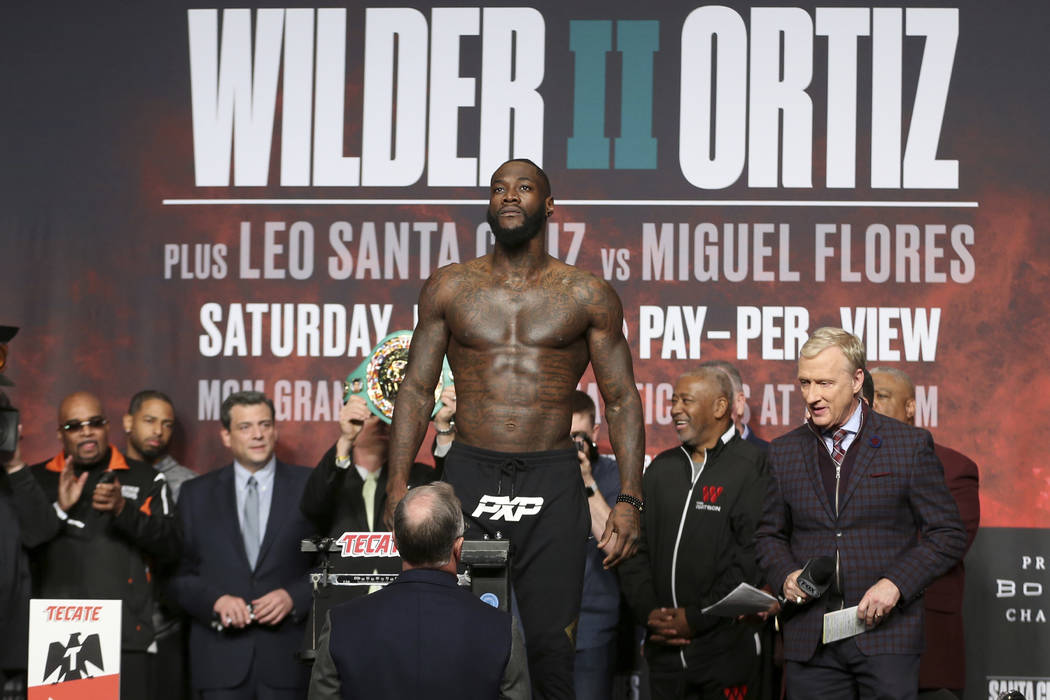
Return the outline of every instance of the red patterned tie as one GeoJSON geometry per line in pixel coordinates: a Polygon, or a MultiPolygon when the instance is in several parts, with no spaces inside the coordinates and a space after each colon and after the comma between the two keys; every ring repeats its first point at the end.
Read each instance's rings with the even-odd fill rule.
{"type": "Polygon", "coordinates": [[[832,437],[833,441],[832,453],[832,457],[837,466],[841,466],[846,453],[843,447],[843,441],[848,434],[847,430],[841,428],[836,430],[832,437]]]}

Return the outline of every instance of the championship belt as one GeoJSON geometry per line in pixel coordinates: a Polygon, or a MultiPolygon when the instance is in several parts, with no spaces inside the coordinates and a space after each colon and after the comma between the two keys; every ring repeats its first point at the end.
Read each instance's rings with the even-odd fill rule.
{"type": "MultiPolygon", "coordinates": [[[[395,399],[405,375],[412,335],[412,331],[402,330],[390,334],[380,341],[359,367],[348,375],[344,381],[344,404],[352,395],[359,395],[364,398],[370,411],[389,424],[392,420],[395,399]]],[[[453,379],[448,360],[444,357],[440,376],[434,391],[435,405],[430,418],[435,415],[441,406],[440,396],[444,388],[452,384],[453,379]]]]}

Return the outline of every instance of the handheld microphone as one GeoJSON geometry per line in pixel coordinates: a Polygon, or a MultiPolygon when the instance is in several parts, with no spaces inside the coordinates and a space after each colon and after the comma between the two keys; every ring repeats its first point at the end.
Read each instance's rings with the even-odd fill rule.
{"type": "Polygon", "coordinates": [[[97,483],[100,484],[112,483],[116,480],[116,475],[113,471],[107,470],[102,473],[99,478],[97,483]]]}
{"type": "Polygon", "coordinates": [[[813,599],[820,597],[829,588],[835,569],[835,562],[833,557],[825,556],[811,559],[806,563],[796,582],[799,588],[808,596],[813,599]]]}

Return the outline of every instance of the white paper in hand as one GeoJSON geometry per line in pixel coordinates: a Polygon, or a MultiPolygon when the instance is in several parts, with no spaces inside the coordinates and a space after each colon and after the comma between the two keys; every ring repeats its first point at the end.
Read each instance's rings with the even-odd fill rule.
{"type": "Polygon", "coordinates": [[[751,615],[766,611],[776,601],[775,597],[746,583],[742,582],[731,592],[717,602],[701,610],[703,614],[734,618],[743,615],[751,615]]]}
{"type": "Polygon", "coordinates": [[[826,613],[823,620],[823,640],[825,644],[843,639],[863,633],[867,630],[865,622],[857,617],[857,606],[826,613]]]}

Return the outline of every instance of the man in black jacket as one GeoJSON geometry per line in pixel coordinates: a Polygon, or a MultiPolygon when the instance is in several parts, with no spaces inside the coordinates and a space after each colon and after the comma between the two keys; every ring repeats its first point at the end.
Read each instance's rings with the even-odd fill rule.
{"type": "Polygon", "coordinates": [[[83,391],[68,395],[61,403],[58,414],[58,434],[64,450],[49,461],[34,465],[30,470],[54,508],[40,513],[44,522],[36,524],[54,533],[50,540],[32,552],[38,578],[33,589],[40,598],[122,599],[121,697],[148,697],[147,651],[155,651],[153,622],[154,588],[150,580],[150,565],[173,565],[179,557],[179,541],[171,496],[163,476],[146,464],[126,458],[108,441],[108,423],[98,397],[83,391]]]}
{"type": "MultiPolygon", "coordinates": [[[[21,426],[18,426],[17,440],[12,451],[0,451],[0,530],[0,629],[6,633],[0,636],[0,683],[5,697],[23,698],[26,692],[27,645],[29,622],[29,602],[32,594],[30,568],[27,550],[53,537],[58,521],[48,522],[52,509],[42,490],[23,460],[20,452],[21,426]]],[[[10,407],[8,396],[0,389],[0,407],[10,407]]]]}
{"type": "Polygon", "coordinates": [[[636,556],[620,565],[621,588],[637,619],[647,626],[646,656],[650,669],[651,694],[654,699],[690,697],[707,698],[748,697],[747,687],[757,668],[755,625],[703,614],[700,609],[716,602],[743,581],[757,585],[759,576],[753,544],[754,529],[760,516],[767,477],[764,452],[741,438],[730,417],[733,388],[726,374],[716,367],[701,367],[682,376],[676,384],[670,412],[682,445],[659,454],[644,473],[643,486],[646,507],[642,517],[642,539],[636,556]]]}
{"type": "MultiPolygon", "coordinates": [[[[387,460],[389,449],[389,427],[381,418],[372,414],[362,396],[352,395],[341,409],[339,417],[340,436],[311,472],[300,501],[300,510],[315,529],[315,534],[339,540],[344,533],[386,531],[382,516],[386,500],[387,460]]],[[[376,591],[378,586],[355,585],[317,588],[314,597],[305,645],[307,653],[315,649],[321,625],[330,606],[376,591]]],[[[361,574],[375,573],[396,574],[401,570],[397,557],[355,555],[347,546],[347,556],[332,555],[330,559],[332,573],[361,574]]],[[[419,462],[413,464],[409,478],[410,487],[432,482],[438,477],[434,468],[419,462]]]]}
{"type": "MultiPolygon", "coordinates": [[[[389,426],[377,416],[371,414],[363,398],[354,394],[341,409],[339,419],[340,437],[322,458],[310,475],[300,503],[301,511],[322,535],[338,536],[344,532],[378,531],[386,529],[381,519],[386,500],[387,460],[389,449],[389,426]]],[[[429,483],[438,476],[430,465],[413,463],[408,484],[414,486],[429,483]]]]}

